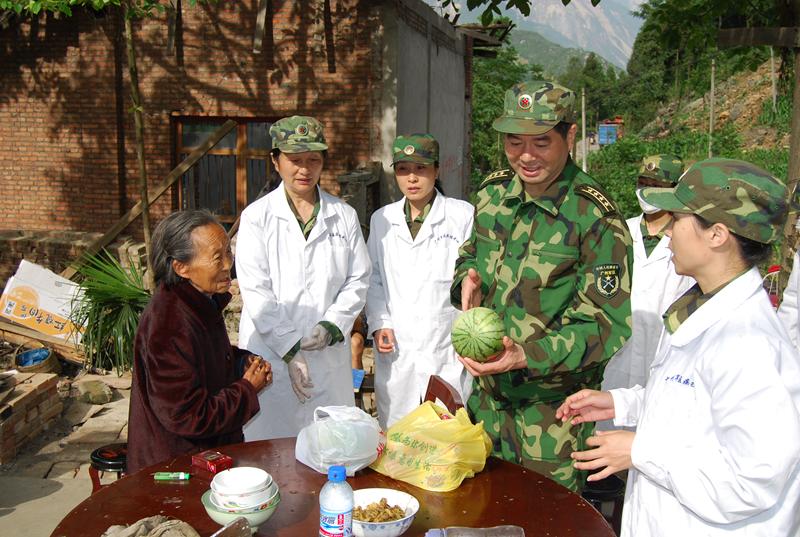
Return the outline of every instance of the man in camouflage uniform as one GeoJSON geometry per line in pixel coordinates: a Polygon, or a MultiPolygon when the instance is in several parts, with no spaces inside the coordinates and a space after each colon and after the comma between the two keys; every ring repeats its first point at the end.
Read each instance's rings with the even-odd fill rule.
{"type": "Polygon", "coordinates": [[[479,305],[491,308],[501,316],[506,326],[505,350],[493,361],[483,364],[464,357],[462,361],[477,380],[467,406],[474,419],[482,421],[493,442],[493,454],[538,471],[573,490],[581,490],[585,477],[573,468],[569,453],[583,449],[593,426],[573,426],[556,421],[554,413],[566,396],[583,387],[599,387],[606,362],[630,336],[630,296],[631,237],[616,205],[592,178],[580,171],[568,154],[575,138],[574,92],[546,81],[520,83],[505,93],[504,114],[492,124],[504,137],[504,148],[511,168],[494,172],[484,180],[477,195],[475,223],[471,238],[462,245],[451,292],[452,304],[465,310],[479,305]]]}

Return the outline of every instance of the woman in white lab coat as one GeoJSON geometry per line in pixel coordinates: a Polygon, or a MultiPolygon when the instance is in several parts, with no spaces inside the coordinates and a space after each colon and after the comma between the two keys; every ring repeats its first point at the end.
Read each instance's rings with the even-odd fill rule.
{"type": "Polygon", "coordinates": [[[659,154],[643,158],[637,179],[636,191],[643,213],[626,221],[632,237],[634,259],[631,298],[633,328],[632,335],[607,364],[602,385],[603,390],[644,386],[649,376],[649,371],[663,327],[662,314],[678,298],[696,282],[689,276],[677,274],[674,269],[669,248],[670,239],[665,233],[672,220],[671,214],[641,200],[641,189],[648,187],[673,188],[683,171],[683,162],[673,155],[659,154]]]}
{"type": "Polygon", "coordinates": [[[800,250],[794,255],[792,268],[787,285],[784,291],[781,303],[778,309],[778,316],[784,325],[789,335],[791,340],[797,348],[800,344],[800,319],[799,315],[800,309],[800,250]]]}
{"type": "Polygon", "coordinates": [[[367,302],[368,327],[373,331],[375,357],[375,389],[379,422],[386,429],[419,405],[431,375],[438,375],[458,390],[466,402],[471,390],[472,378],[457,359],[450,338],[451,325],[459,312],[451,305],[449,296],[458,249],[471,232],[474,209],[469,203],[446,197],[438,188],[439,143],[429,133],[396,137],[393,146],[393,164],[398,185],[405,197],[382,208],[372,215],[368,243],[372,272],[367,302]]]}
{"type": "Polygon", "coordinates": [[[364,306],[370,271],[369,259],[355,210],[318,187],[327,148],[321,124],[312,117],[292,116],[278,121],[271,126],[273,166],[282,179],[282,185],[243,210],[237,241],[236,269],[243,302],[238,345],[264,357],[273,364],[273,384],[259,394],[261,410],[244,428],[245,441],[293,436],[313,420],[313,411],[318,406],[354,404],[350,354],[350,332],[356,317],[364,306]]]}
{"type": "Polygon", "coordinates": [[[764,290],[757,265],[770,256],[770,244],[780,237],[786,212],[784,185],[761,169],[745,162],[727,159],[708,159],[692,166],[675,189],[645,189],[642,196],[649,203],[673,212],[675,218],[670,234],[676,272],[693,276],[698,283],[670,307],[665,315],[665,328],[647,386],[606,392],[583,390],[569,397],[556,414],[575,423],[612,418],[616,425],[636,425],[637,431],[600,431],[586,442],[595,449],[573,453],[576,469],[599,470],[588,478],[593,481],[630,467],[622,525],[622,536],[795,536],[800,534],[800,449],[800,357],[784,331],[764,290]]]}

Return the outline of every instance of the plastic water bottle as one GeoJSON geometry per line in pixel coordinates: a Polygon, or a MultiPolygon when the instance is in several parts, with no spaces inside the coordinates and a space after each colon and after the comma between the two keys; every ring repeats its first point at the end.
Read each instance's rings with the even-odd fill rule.
{"type": "Polygon", "coordinates": [[[322,488],[319,496],[320,510],[320,516],[319,537],[326,537],[352,537],[352,515],[354,504],[354,497],[352,488],[346,481],[346,471],[344,466],[330,466],[328,472],[328,481],[322,488]]]}

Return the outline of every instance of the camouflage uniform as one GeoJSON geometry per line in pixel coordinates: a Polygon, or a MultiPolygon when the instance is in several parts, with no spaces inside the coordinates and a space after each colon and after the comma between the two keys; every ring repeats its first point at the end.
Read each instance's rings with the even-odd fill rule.
{"type": "Polygon", "coordinates": [[[683,161],[676,156],[667,154],[659,154],[644,157],[640,167],[638,177],[650,179],[663,183],[665,187],[672,187],[677,183],[683,171],[683,161]]]}
{"type": "Polygon", "coordinates": [[[437,140],[430,134],[413,134],[405,136],[397,136],[394,141],[392,150],[393,156],[393,165],[399,162],[405,161],[423,164],[431,164],[438,165],[439,157],[439,145],[437,140]]]}
{"type": "MultiPolygon", "coordinates": [[[[667,154],[660,154],[643,157],[637,180],[637,187],[650,186],[673,187],[678,181],[683,171],[683,161],[676,156],[667,154]]],[[[668,223],[655,234],[651,234],[648,228],[646,218],[640,218],[639,223],[642,240],[647,257],[651,255],[663,237],[670,224],[668,223]]],[[[634,218],[628,221],[629,226],[638,218],[634,218]]]]}
{"type": "Polygon", "coordinates": [[[323,151],[328,149],[324,135],[322,123],[310,116],[290,116],[276,121],[270,128],[269,132],[272,142],[272,148],[285,153],[296,153],[312,151],[323,151]]]}
{"type": "Polygon", "coordinates": [[[772,243],[779,239],[786,216],[786,187],[766,171],[745,161],[722,158],[712,158],[695,163],[684,174],[675,188],[645,188],[641,194],[646,201],[664,210],[677,213],[695,214],[708,222],[725,224],[734,234],[765,244],[772,243]],[[737,196],[725,195],[735,189],[737,196]]]}
{"type": "MultiPolygon", "coordinates": [[[[567,396],[582,388],[599,388],[605,364],[630,335],[630,295],[631,237],[617,207],[593,180],[568,159],[562,174],[536,199],[526,194],[522,180],[512,170],[501,170],[488,175],[477,195],[475,225],[470,239],[462,246],[451,293],[453,304],[461,307],[461,283],[470,268],[476,269],[482,280],[482,305],[494,309],[504,321],[507,335],[524,349],[528,367],[499,374],[477,377],[467,408],[476,420],[482,420],[493,442],[493,454],[537,471],[573,490],[581,489],[586,477],[572,467],[571,451],[583,450],[594,426],[563,424],[555,418],[555,411],[567,396]]],[[[519,84],[506,93],[505,115],[494,122],[495,129],[516,134],[544,134],[560,121],[573,122],[574,92],[548,83],[538,83],[539,91],[529,91],[530,85],[519,84]]]]}

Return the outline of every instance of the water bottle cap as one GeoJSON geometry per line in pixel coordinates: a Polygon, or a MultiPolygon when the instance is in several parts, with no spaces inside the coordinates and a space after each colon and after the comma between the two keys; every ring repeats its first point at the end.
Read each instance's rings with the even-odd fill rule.
{"type": "Polygon", "coordinates": [[[345,481],[346,475],[346,470],[344,466],[338,465],[334,465],[329,467],[328,474],[328,479],[333,482],[340,482],[345,481]]]}

